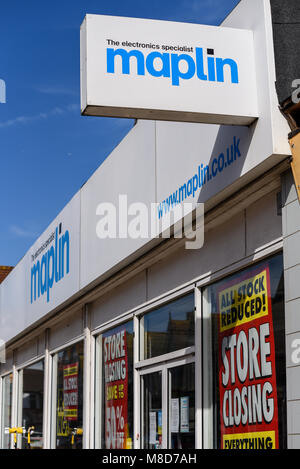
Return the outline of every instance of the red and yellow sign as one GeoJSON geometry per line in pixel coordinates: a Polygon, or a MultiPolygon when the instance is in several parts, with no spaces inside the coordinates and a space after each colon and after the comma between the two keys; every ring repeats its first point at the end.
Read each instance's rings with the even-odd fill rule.
{"type": "Polygon", "coordinates": [[[63,366],[63,385],[64,407],[64,417],[67,421],[78,420],[78,372],[79,366],[78,362],[71,364],[63,366]]]}
{"type": "Polygon", "coordinates": [[[128,442],[128,364],[127,353],[126,330],[124,329],[109,335],[103,337],[104,370],[105,378],[105,433],[106,449],[123,449],[127,448],[128,442]]]}
{"type": "Polygon", "coordinates": [[[219,338],[219,379],[220,401],[221,440],[221,449],[278,449],[278,411],[275,360],[275,352],[271,300],[269,269],[266,267],[255,272],[248,272],[239,278],[224,285],[218,290],[219,338]]]}

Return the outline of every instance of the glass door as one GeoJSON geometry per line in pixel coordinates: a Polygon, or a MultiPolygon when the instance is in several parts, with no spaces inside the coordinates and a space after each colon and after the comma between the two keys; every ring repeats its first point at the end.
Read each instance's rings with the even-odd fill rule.
{"type": "Polygon", "coordinates": [[[142,448],[147,449],[182,449],[195,448],[195,365],[193,361],[187,359],[179,363],[175,361],[163,364],[154,368],[140,371],[141,379],[141,405],[142,409],[141,416],[142,448]]]}
{"type": "Polygon", "coordinates": [[[24,449],[28,448],[35,449],[43,449],[43,405],[44,383],[44,361],[42,360],[19,371],[19,407],[18,426],[24,428],[26,432],[26,436],[19,436],[18,441],[18,447],[24,449]],[[29,430],[31,436],[29,441],[27,437],[29,430]]]}
{"type": "Polygon", "coordinates": [[[163,427],[162,422],[162,371],[158,371],[153,373],[147,374],[142,377],[143,395],[143,447],[146,449],[162,449],[162,431],[163,427]]]}
{"type": "Polygon", "coordinates": [[[174,449],[186,449],[195,448],[195,363],[191,363],[181,366],[172,367],[168,371],[169,397],[169,413],[168,426],[169,448],[174,449]]]}

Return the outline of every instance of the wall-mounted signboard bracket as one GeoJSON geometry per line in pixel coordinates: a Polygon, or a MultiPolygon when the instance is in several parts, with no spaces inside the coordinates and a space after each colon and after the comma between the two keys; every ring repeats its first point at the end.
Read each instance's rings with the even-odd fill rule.
{"type": "Polygon", "coordinates": [[[280,105],[280,110],[285,117],[290,127],[291,131],[288,137],[292,155],[291,160],[291,168],[298,197],[300,203],[300,102],[293,102],[292,98],[290,97],[280,105]]]}
{"type": "Polygon", "coordinates": [[[289,135],[289,141],[291,148],[292,155],[291,162],[291,167],[299,201],[300,201],[300,129],[298,129],[294,131],[289,135]]]}

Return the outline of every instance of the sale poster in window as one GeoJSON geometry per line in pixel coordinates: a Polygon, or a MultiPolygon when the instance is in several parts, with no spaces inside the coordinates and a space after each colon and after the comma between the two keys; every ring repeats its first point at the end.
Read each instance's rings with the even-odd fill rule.
{"type": "Polygon", "coordinates": [[[65,420],[70,421],[77,420],[78,416],[78,371],[79,367],[78,362],[71,364],[65,365],[63,368],[63,388],[64,404],[63,411],[65,420]]]}
{"type": "Polygon", "coordinates": [[[103,339],[104,366],[105,386],[105,439],[106,449],[124,449],[127,447],[128,435],[128,364],[127,341],[127,334],[125,329],[102,337],[103,339]]]}
{"type": "Polygon", "coordinates": [[[220,447],[224,449],[278,449],[278,406],[276,381],[275,345],[273,328],[272,307],[270,289],[270,275],[268,266],[264,266],[258,270],[245,273],[227,283],[221,285],[217,292],[218,314],[218,370],[220,411],[220,447]]]}

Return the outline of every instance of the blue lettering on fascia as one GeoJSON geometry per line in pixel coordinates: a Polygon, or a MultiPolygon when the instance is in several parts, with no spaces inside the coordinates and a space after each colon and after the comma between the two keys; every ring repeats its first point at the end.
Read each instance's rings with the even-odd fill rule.
{"type": "Polygon", "coordinates": [[[50,293],[54,284],[59,282],[69,273],[70,267],[70,237],[68,229],[60,237],[58,228],[56,228],[53,238],[54,245],[52,244],[50,248],[44,253],[41,259],[37,260],[31,268],[30,296],[31,300],[31,304],[44,295],[45,295],[48,303],[50,299],[50,293]]]}
{"type": "Polygon", "coordinates": [[[197,47],[195,50],[195,57],[187,54],[163,53],[155,51],[149,53],[146,57],[142,51],[138,50],[131,50],[107,48],[107,73],[116,74],[116,64],[117,60],[121,60],[121,65],[120,69],[123,75],[130,75],[133,68],[137,75],[143,76],[147,73],[153,77],[170,79],[172,86],[180,86],[180,80],[189,80],[196,76],[199,80],[207,82],[217,82],[222,83],[229,80],[233,84],[239,84],[239,72],[237,62],[231,58],[220,58],[214,56],[214,49],[209,55],[204,53],[203,48],[197,47]]]}
{"type": "Polygon", "coordinates": [[[230,167],[234,163],[242,156],[240,148],[240,139],[235,136],[234,135],[232,144],[225,149],[225,151],[220,153],[217,157],[213,158],[210,164],[208,165],[199,164],[197,170],[194,175],[190,178],[164,200],[158,204],[157,213],[158,218],[160,219],[177,205],[183,202],[190,197],[195,197],[196,193],[204,186],[209,183],[219,174],[221,175],[223,171],[230,167]]]}

